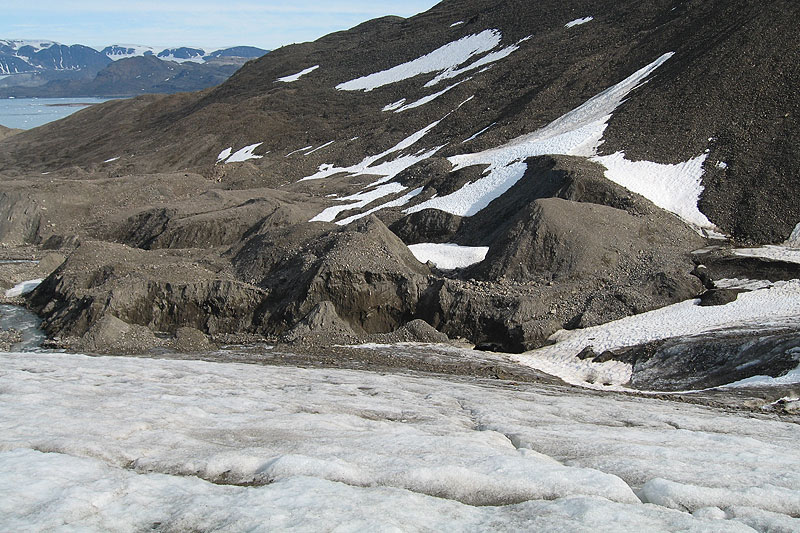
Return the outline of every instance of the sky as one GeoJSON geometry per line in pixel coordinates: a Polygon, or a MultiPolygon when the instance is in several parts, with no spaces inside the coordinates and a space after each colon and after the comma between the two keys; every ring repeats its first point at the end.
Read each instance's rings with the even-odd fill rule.
{"type": "Polygon", "coordinates": [[[438,0],[293,0],[289,2],[272,0],[130,0],[126,1],[96,0],[73,1],[65,0],[4,0],[0,23],[0,39],[39,39],[56,41],[65,44],[82,44],[100,48],[112,44],[142,44],[156,47],[191,46],[211,48],[246,45],[272,49],[288,44],[313,40],[331,32],[350,28],[364,21],[389,14],[407,17],[426,10],[436,4],[438,0]]]}

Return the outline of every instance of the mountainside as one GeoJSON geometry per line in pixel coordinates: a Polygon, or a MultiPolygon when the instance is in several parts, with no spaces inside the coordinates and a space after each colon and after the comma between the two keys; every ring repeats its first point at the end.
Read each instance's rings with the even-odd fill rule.
{"type": "Polygon", "coordinates": [[[45,97],[49,98],[66,97],[100,96],[109,97],[119,96],[124,97],[143,94],[170,94],[179,92],[200,90],[220,84],[232,75],[240,66],[236,63],[217,62],[211,61],[204,64],[192,63],[177,63],[152,56],[137,56],[112,62],[91,80],[52,80],[41,86],[4,89],[0,89],[0,95],[12,95],[16,97],[45,97]]]}
{"type": "Polygon", "coordinates": [[[218,84],[248,60],[264,55],[268,51],[253,47],[240,46],[209,51],[197,48],[180,47],[161,50],[140,45],[112,45],[100,51],[81,45],[66,46],[49,41],[0,40],[0,75],[6,74],[0,81],[0,97],[12,96],[19,97],[67,97],[96,95],[111,96],[150,93],[170,93],[201,89],[218,84]],[[162,74],[169,74],[168,70],[174,70],[173,83],[162,84],[162,74]],[[141,77],[128,80],[125,73],[136,69],[141,77]],[[178,67],[157,63],[155,58],[182,65],[178,67]],[[136,59],[122,67],[116,67],[113,62],[136,59]],[[108,86],[109,80],[115,80],[118,85],[108,86]],[[176,83],[174,76],[184,78],[176,83]]]}
{"type": "MultiPolygon", "coordinates": [[[[451,337],[464,337],[484,348],[518,352],[545,345],[556,330],[586,328],[699,297],[720,305],[736,299],[738,292],[713,283],[721,278],[763,279],[773,283],[798,277],[796,262],[743,259],[728,249],[731,243],[800,243],[800,179],[797,85],[800,80],[800,5],[788,0],[571,2],[507,0],[447,0],[410,20],[387,16],[309,43],[284,47],[244,66],[222,85],[193,94],[143,97],[97,105],[58,122],[16,135],[0,144],[1,205],[11,213],[0,225],[3,240],[76,250],[30,297],[51,335],[80,338],[106,315],[168,333],[186,325],[211,334],[239,333],[296,339],[298,328],[326,322],[357,335],[385,335],[419,318],[451,337]],[[709,243],[720,247],[711,255],[697,252],[709,243]]],[[[647,355],[618,354],[609,345],[607,353],[582,353],[583,359],[646,361],[647,355]]],[[[170,52],[192,58],[192,49],[170,52]]]]}

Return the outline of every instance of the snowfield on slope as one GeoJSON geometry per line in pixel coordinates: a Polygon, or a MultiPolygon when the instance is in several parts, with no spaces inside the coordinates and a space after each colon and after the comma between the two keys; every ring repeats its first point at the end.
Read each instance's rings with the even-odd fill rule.
{"type": "Polygon", "coordinates": [[[502,59],[519,49],[521,41],[487,54],[500,45],[502,35],[500,31],[495,29],[489,29],[476,34],[467,36],[447,44],[421,57],[395,66],[389,69],[338,84],[335,89],[347,91],[363,91],[368,92],[381,87],[409,79],[422,74],[438,73],[433,79],[426,83],[424,87],[431,87],[442,81],[482,67],[502,59]],[[458,68],[471,59],[482,54],[486,55],[463,67],[458,68]]]}
{"type": "Polygon", "coordinates": [[[412,213],[429,208],[439,209],[459,216],[472,216],[506,192],[524,176],[527,169],[526,158],[544,155],[563,155],[584,156],[605,166],[607,178],[645,197],[660,207],[676,214],[697,227],[715,229],[714,225],[698,210],[697,203],[703,188],[700,182],[705,154],[678,165],[659,164],[650,162],[632,162],[625,159],[622,152],[598,158],[597,150],[602,142],[602,137],[613,112],[632,91],[674,54],[666,53],[616,85],[600,93],[583,104],[535,132],[521,136],[501,146],[477,153],[456,155],[448,159],[454,166],[454,171],[468,166],[488,165],[483,177],[450,194],[431,199],[406,209],[404,213],[412,213]]]}
{"type": "Polygon", "coordinates": [[[527,385],[514,385],[331,369],[307,369],[209,362],[72,355],[0,353],[0,386],[5,407],[0,414],[0,529],[9,530],[64,528],[87,530],[186,530],[263,531],[279,529],[403,530],[690,531],[797,530],[800,525],[800,453],[796,424],[684,404],[527,385]]]}

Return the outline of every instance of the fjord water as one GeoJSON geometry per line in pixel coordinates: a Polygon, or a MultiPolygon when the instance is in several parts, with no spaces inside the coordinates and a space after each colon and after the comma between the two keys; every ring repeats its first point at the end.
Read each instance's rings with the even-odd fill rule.
{"type": "Polygon", "coordinates": [[[68,116],[91,105],[108,101],[110,98],[97,98],[87,97],[85,98],[16,98],[0,99],[0,125],[11,128],[31,129],[68,116]]]}

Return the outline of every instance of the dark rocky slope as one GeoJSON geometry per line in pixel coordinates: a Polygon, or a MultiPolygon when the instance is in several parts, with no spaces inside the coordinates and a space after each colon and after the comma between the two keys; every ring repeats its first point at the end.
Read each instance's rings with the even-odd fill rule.
{"type": "MultiPolygon", "coordinates": [[[[85,335],[106,316],[171,334],[186,326],[216,335],[233,333],[292,339],[330,330],[331,339],[386,334],[420,319],[451,337],[464,337],[484,347],[516,352],[542,345],[556,329],[590,326],[698,296],[707,289],[695,269],[704,238],[685,221],[613,181],[600,159],[587,157],[590,143],[603,155],[624,151],[628,157],[666,164],[702,161],[700,208],[710,221],[739,241],[782,242],[800,220],[796,158],[784,157],[798,146],[796,27],[797,3],[785,1],[627,1],[614,3],[448,0],[409,20],[388,16],[310,43],[285,47],[248,64],[219,87],[192,94],[144,97],[94,106],[57,123],[15,135],[0,145],[0,206],[9,215],[0,221],[0,239],[11,244],[31,243],[75,252],[30,298],[51,335],[85,335]],[[437,52],[448,58],[465,38],[477,49],[454,64],[367,90],[337,90],[336,86],[437,52]],[[484,261],[448,271],[418,261],[406,245],[443,242],[489,249],[484,261]],[[498,169],[516,175],[476,209],[414,208],[466,190],[498,169]],[[597,127],[598,138],[582,147],[563,148],[577,132],[597,127]],[[524,136],[538,131],[549,144],[539,151],[516,149],[539,141],[524,136]],[[300,180],[334,166],[343,169],[316,180],[300,180]],[[501,147],[462,164],[463,156],[501,147]],[[567,23],[590,15],[594,20],[570,28],[567,23]],[[455,69],[475,61],[478,66],[460,74],[455,69]],[[540,132],[558,119],[549,138],[540,132]],[[629,78],[647,65],[653,67],[639,78],[629,78]],[[429,88],[435,76],[453,76],[429,88]],[[297,81],[278,80],[305,71],[297,81]]],[[[644,180],[666,167],[640,171],[644,180]]],[[[107,330],[122,326],[106,319],[107,330]]]]}

